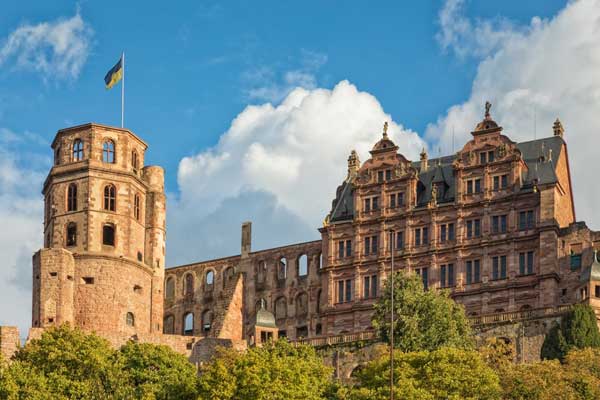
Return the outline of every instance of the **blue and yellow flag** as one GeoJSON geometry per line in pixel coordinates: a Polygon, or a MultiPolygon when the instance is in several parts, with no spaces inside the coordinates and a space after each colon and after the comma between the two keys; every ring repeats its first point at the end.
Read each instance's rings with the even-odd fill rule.
{"type": "Polygon", "coordinates": [[[123,58],[121,57],[115,66],[109,70],[104,79],[107,90],[111,88],[122,79],[123,75],[123,58]]]}

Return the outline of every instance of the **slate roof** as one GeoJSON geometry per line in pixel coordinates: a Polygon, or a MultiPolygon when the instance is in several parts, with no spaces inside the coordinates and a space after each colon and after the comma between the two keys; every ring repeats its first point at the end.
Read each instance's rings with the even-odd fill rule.
{"type": "Polygon", "coordinates": [[[597,252],[594,252],[593,260],[591,265],[585,268],[582,272],[580,276],[580,282],[600,281],[600,261],[598,260],[598,256],[597,252]]]}
{"type": "MultiPolygon", "coordinates": [[[[522,191],[531,191],[534,181],[537,180],[538,185],[557,183],[556,168],[556,161],[561,155],[563,140],[559,135],[525,142],[517,143],[517,147],[521,152],[524,160],[528,166],[528,171],[522,178],[523,182],[522,191]],[[548,160],[550,151],[552,149],[552,161],[548,160]]],[[[417,207],[426,206],[431,199],[431,192],[432,184],[443,184],[442,198],[438,200],[438,204],[449,203],[455,200],[456,191],[454,173],[452,165],[457,155],[452,155],[428,160],[429,167],[427,171],[420,171],[420,161],[413,161],[411,166],[418,170],[419,181],[417,189],[417,207]]],[[[353,220],[353,198],[354,186],[345,180],[337,189],[336,198],[332,203],[332,210],[330,216],[330,222],[353,220]]]]}

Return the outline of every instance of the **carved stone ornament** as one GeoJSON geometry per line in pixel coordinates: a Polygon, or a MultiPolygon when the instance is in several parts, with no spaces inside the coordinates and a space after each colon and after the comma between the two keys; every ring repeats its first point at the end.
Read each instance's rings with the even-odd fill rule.
{"type": "Polygon", "coordinates": [[[503,158],[505,157],[507,152],[506,146],[507,145],[503,144],[499,146],[498,151],[498,156],[499,158],[503,158]]]}

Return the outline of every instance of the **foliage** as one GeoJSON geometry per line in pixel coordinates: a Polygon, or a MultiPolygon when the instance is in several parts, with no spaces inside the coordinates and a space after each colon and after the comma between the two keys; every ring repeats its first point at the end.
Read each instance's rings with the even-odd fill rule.
{"type": "Polygon", "coordinates": [[[48,392],[47,381],[42,375],[38,374],[29,366],[20,362],[16,361],[10,364],[3,362],[0,363],[0,399],[14,400],[21,399],[35,399],[44,400],[52,398],[48,392]]]}
{"type": "MultiPolygon", "coordinates": [[[[395,273],[394,284],[394,347],[404,351],[434,350],[446,346],[470,349],[473,345],[470,325],[462,307],[451,299],[447,291],[424,290],[421,279],[417,274],[395,273]]],[[[375,305],[373,324],[379,331],[383,339],[389,342],[390,333],[391,291],[391,280],[387,279],[384,292],[375,305]]]]}
{"type": "MultiPolygon", "coordinates": [[[[406,353],[395,351],[394,368],[394,390],[395,398],[402,399],[428,400],[443,399],[482,399],[498,399],[500,392],[499,381],[497,376],[491,368],[487,366],[479,354],[475,351],[453,348],[442,348],[431,352],[425,351],[406,353]]],[[[390,361],[388,356],[384,356],[370,363],[357,374],[358,385],[348,398],[354,400],[383,400],[389,398],[390,361]]]]}
{"type": "Polygon", "coordinates": [[[107,341],[95,335],[88,335],[77,329],[72,329],[66,324],[60,327],[50,329],[43,333],[40,339],[33,340],[15,354],[14,358],[19,364],[22,372],[40,376],[47,381],[47,387],[54,398],[93,399],[118,398],[126,395],[126,389],[120,369],[116,366],[112,357],[114,351],[107,341]]]}
{"type": "Polygon", "coordinates": [[[123,373],[127,378],[128,384],[133,388],[136,398],[150,398],[160,400],[174,400],[195,399],[197,395],[196,390],[196,369],[184,356],[175,352],[167,346],[129,342],[118,351],[116,357],[116,364],[122,368],[123,373]]]}
{"type": "Polygon", "coordinates": [[[515,358],[515,348],[504,340],[497,338],[488,338],[482,346],[478,350],[486,364],[495,370],[498,370],[511,364],[515,358]]]}
{"type": "Polygon", "coordinates": [[[600,347],[600,332],[598,328],[595,312],[589,305],[575,305],[568,314],[564,316],[560,324],[553,327],[547,336],[542,347],[542,358],[547,359],[558,359],[563,360],[567,353],[575,349],[580,349],[588,347],[596,348],[600,347]]]}
{"type": "Polygon", "coordinates": [[[230,349],[221,349],[217,357],[211,362],[201,368],[199,383],[200,398],[214,400],[244,399],[263,400],[279,399],[300,400],[315,400],[322,399],[331,386],[331,368],[324,366],[323,361],[316,353],[312,347],[304,346],[295,347],[283,340],[250,349],[243,354],[230,349]]]}

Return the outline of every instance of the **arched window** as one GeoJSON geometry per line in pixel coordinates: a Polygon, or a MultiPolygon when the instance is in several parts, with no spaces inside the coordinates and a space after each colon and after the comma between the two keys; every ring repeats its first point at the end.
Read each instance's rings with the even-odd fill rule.
{"type": "Polygon", "coordinates": [[[257,282],[260,283],[264,283],[266,278],[267,268],[266,261],[260,261],[258,266],[257,275],[257,282]]]}
{"type": "Polygon", "coordinates": [[[129,311],[126,315],[126,325],[131,327],[135,326],[135,321],[134,314],[130,312],[129,311]]]}
{"type": "Polygon", "coordinates": [[[213,315],[212,311],[210,310],[205,310],[202,315],[202,331],[206,333],[210,331],[212,325],[213,315]]]}
{"type": "Polygon", "coordinates": [[[136,220],[140,221],[140,198],[139,194],[135,194],[134,199],[134,216],[136,220]]]}
{"type": "Polygon", "coordinates": [[[322,269],[323,267],[323,254],[321,253],[319,253],[319,269],[322,269]]]}
{"type": "Polygon", "coordinates": [[[139,166],[138,161],[138,156],[136,150],[132,151],[131,159],[132,161],[132,166],[133,172],[137,174],[139,166]]]}
{"type": "Polygon", "coordinates": [[[60,161],[61,153],[61,148],[60,146],[56,148],[55,153],[55,157],[54,161],[55,165],[60,165],[61,159],[60,161]]]}
{"type": "Polygon", "coordinates": [[[279,261],[277,272],[277,276],[278,280],[285,280],[287,277],[287,261],[285,257],[281,257],[279,261]]]}
{"type": "Polygon", "coordinates": [[[185,275],[184,284],[184,294],[187,296],[192,296],[194,292],[194,279],[193,274],[189,273],[185,275]]]}
{"type": "Polygon", "coordinates": [[[75,183],[71,183],[68,187],[67,192],[67,211],[77,211],[77,186],[75,183]]]}
{"type": "Polygon", "coordinates": [[[108,163],[114,163],[115,161],[115,145],[113,141],[111,140],[106,140],[103,145],[103,162],[108,163]]]}
{"type": "Polygon", "coordinates": [[[317,293],[316,308],[316,313],[320,313],[321,294],[322,293],[320,289],[319,289],[317,293]]]}
{"type": "Polygon", "coordinates": [[[76,246],[77,242],[77,227],[76,223],[72,222],[71,222],[67,225],[66,240],[66,246],[76,246]]]}
{"type": "Polygon", "coordinates": [[[72,157],[73,161],[79,161],[83,160],[84,151],[83,147],[83,143],[80,139],[76,139],[73,143],[72,153],[72,157]]]}
{"type": "Polygon", "coordinates": [[[214,271],[210,270],[206,272],[205,277],[205,283],[208,289],[211,290],[212,290],[213,285],[214,281],[214,271]]]}
{"type": "Polygon", "coordinates": [[[194,318],[193,313],[189,312],[189,313],[184,314],[183,321],[183,334],[186,335],[193,335],[194,327],[194,318]]]}
{"type": "Polygon", "coordinates": [[[223,287],[225,287],[228,282],[232,280],[234,273],[234,268],[232,267],[228,267],[223,273],[223,287]]]}
{"type": "Polygon", "coordinates": [[[164,318],[163,327],[163,333],[168,334],[174,334],[174,317],[171,315],[169,315],[164,318]]]}
{"type": "Polygon", "coordinates": [[[296,298],[296,316],[302,317],[307,315],[308,313],[308,295],[305,293],[300,293],[296,298]]]}
{"type": "Polygon", "coordinates": [[[104,187],[104,202],[103,207],[105,210],[114,211],[116,210],[116,190],[114,185],[109,184],[104,187]]]}
{"type": "Polygon", "coordinates": [[[111,224],[107,224],[103,225],[103,243],[104,245],[113,246],[115,245],[115,226],[111,224]]]}
{"type": "Polygon", "coordinates": [[[287,305],[285,297],[279,297],[275,302],[275,315],[276,319],[283,319],[287,317],[287,305]]]}
{"type": "Polygon", "coordinates": [[[303,255],[300,255],[297,261],[298,265],[298,276],[303,277],[307,275],[308,273],[308,258],[306,254],[301,254],[303,255]]]}
{"type": "Polygon", "coordinates": [[[174,280],[172,277],[168,277],[166,281],[165,286],[165,298],[170,300],[171,298],[172,300],[175,294],[175,287],[174,280]]]}

